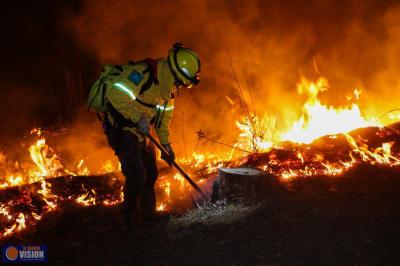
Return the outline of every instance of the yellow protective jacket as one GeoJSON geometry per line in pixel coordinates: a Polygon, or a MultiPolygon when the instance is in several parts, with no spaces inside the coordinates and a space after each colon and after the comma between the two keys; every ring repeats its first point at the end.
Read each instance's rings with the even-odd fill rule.
{"type": "MultiPolygon", "coordinates": [[[[169,129],[170,123],[173,113],[174,105],[172,97],[173,90],[175,90],[174,79],[168,67],[168,62],[164,59],[157,60],[157,74],[153,73],[158,81],[158,84],[153,82],[149,88],[140,95],[139,92],[142,87],[150,77],[149,66],[146,62],[141,62],[130,65],[122,65],[123,71],[119,76],[110,79],[106,81],[107,89],[105,97],[106,102],[110,104],[125,118],[137,123],[141,117],[146,118],[149,122],[152,121],[159,139],[162,144],[169,144],[169,129]]],[[[130,131],[139,137],[139,141],[143,141],[143,136],[137,132],[136,127],[125,127],[122,129],[130,131]]],[[[107,114],[109,121],[114,125],[114,119],[109,110],[107,114]]]]}

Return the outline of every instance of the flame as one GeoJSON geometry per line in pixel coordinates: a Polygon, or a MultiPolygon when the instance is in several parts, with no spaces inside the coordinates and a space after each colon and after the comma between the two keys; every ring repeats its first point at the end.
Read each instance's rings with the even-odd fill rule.
{"type": "MultiPolygon", "coordinates": [[[[68,200],[72,200],[77,204],[83,206],[88,206],[100,203],[97,199],[96,191],[92,189],[87,190],[83,187],[83,193],[76,195],[71,195],[66,198],[58,196],[52,191],[52,185],[46,180],[60,176],[64,176],[89,175],[90,173],[84,159],[80,159],[74,171],[67,169],[61,159],[47,143],[43,133],[40,129],[35,128],[31,130],[31,134],[37,138],[28,149],[32,163],[25,163],[13,162],[6,156],[4,152],[0,152],[0,169],[6,173],[5,177],[0,177],[0,189],[2,189],[29,184],[36,183],[40,183],[40,188],[33,192],[36,196],[37,200],[41,200],[45,205],[39,210],[32,209],[32,212],[27,211],[21,212],[14,210],[14,206],[21,204],[26,204],[30,210],[31,206],[32,197],[30,192],[23,193],[21,199],[4,203],[0,207],[0,219],[3,215],[6,219],[5,226],[0,231],[0,238],[8,236],[21,231],[29,226],[42,219],[46,213],[59,209],[60,202],[68,200]]],[[[105,206],[109,206],[121,203],[123,200],[122,186],[121,189],[116,195],[105,195],[101,201],[105,206]]],[[[107,172],[118,171],[113,166],[111,161],[105,161],[104,168],[107,172]]]]}
{"type": "Polygon", "coordinates": [[[167,206],[165,203],[161,203],[156,209],[158,211],[165,211],[167,206]]]}
{"type": "Polygon", "coordinates": [[[7,207],[4,204],[0,206],[0,215],[1,215],[5,216],[9,221],[10,219],[11,221],[12,217],[7,207]]]}
{"type": "Polygon", "coordinates": [[[43,200],[47,203],[47,206],[51,209],[55,209],[57,206],[57,196],[54,195],[51,191],[51,185],[44,180],[42,180],[41,183],[41,190],[38,190],[38,194],[40,194],[43,196],[43,200]]]}
{"type": "Polygon", "coordinates": [[[236,121],[236,125],[241,131],[239,137],[239,141],[234,146],[246,150],[255,152],[262,151],[267,151],[273,147],[274,141],[273,129],[276,128],[276,117],[267,114],[261,120],[257,118],[257,116],[253,115],[249,118],[245,117],[240,121],[236,121]]]}
{"type": "Polygon", "coordinates": [[[17,230],[20,231],[26,227],[25,220],[25,215],[22,213],[21,212],[16,220],[18,225],[17,226],[17,230]]]}
{"type": "MultiPolygon", "coordinates": [[[[354,103],[350,106],[336,108],[322,104],[317,97],[320,92],[326,91],[329,87],[328,81],[323,77],[319,78],[315,83],[308,80],[303,77],[301,81],[297,85],[297,89],[300,94],[306,94],[309,96],[308,100],[303,107],[303,113],[299,120],[294,123],[287,133],[282,134],[281,140],[285,140],[300,143],[310,143],[314,140],[323,136],[349,132],[358,128],[373,126],[382,126],[374,119],[368,119],[364,118],[358,105],[354,103]]],[[[361,92],[355,88],[354,94],[357,100],[361,92]]]]}
{"type": "MultiPolygon", "coordinates": [[[[238,141],[235,146],[251,151],[261,151],[265,152],[285,141],[308,144],[320,137],[330,135],[335,135],[341,133],[346,133],[356,129],[374,126],[383,126],[377,119],[373,118],[368,119],[363,116],[357,103],[353,103],[349,106],[344,106],[336,108],[322,104],[318,97],[321,92],[327,91],[329,87],[328,80],[321,76],[315,83],[303,77],[297,85],[297,92],[301,95],[307,95],[308,99],[303,106],[300,118],[292,123],[287,131],[277,127],[277,117],[269,114],[265,115],[260,119],[253,114],[243,117],[235,122],[241,132],[238,141]]],[[[354,89],[354,95],[357,101],[361,93],[360,89],[354,89]]]]}
{"type": "Polygon", "coordinates": [[[109,173],[115,171],[115,167],[114,167],[112,162],[110,161],[112,160],[107,160],[105,164],[103,166],[103,170],[105,173],[109,173]]]}
{"type": "MultiPolygon", "coordinates": [[[[25,216],[23,213],[19,213],[17,218],[15,219],[15,223],[9,227],[4,229],[2,236],[8,236],[14,233],[22,230],[26,228],[26,221],[25,216]]],[[[3,209],[0,208],[1,212],[0,213],[1,214],[5,215],[8,219],[8,220],[12,220],[12,217],[7,210],[3,209]]]]}
{"type": "Polygon", "coordinates": [[[96,194],[95,190],[92,189],[75,199],[76,203],[85,206],[89,206],[96,205],[96,194]]]}
{"type": "MultiPolygon", "coordinates": [[[[236,121],[236,125],[240,131],[239,137],[235,146],[244,150],[255,152],[266,152],[277,146],[280,142],[285,141],[308,144],[318,138],[328,135],[335,135],[341,133],[346,133],[359,128],[374,126],[382,126],[377,119],[373,118],[368,119],[363,116],[357,103],[353,103],[348,106],[344,106],[336,108],[322,104],[318,97],[321,92],[327,91],[329,87],[328,80],[321,76],[315,83],[303,77],[297,85],[297,92],[301,95],[306,95],[308,98],[303,106],[301,115],[297,121],[292,122],[288,129],[278,128],[277,117],[268,113],[260,118],[253,114],[249,114],[236,121]]],[[[360,98],[361,90],[355,88],[353,93],[356,100],[360,98]]],[[[347,97],[349,101],[353,97],[347,97]]]]}
{"type": "Polygon", "coordinates": [[[89,175],[90,173],[89,169],[84,164],[84,159],[81,159],[78,164],[76,168],[77,170],[77,175],[83,175],[81,176],[89,175]]]}
{"type": "Polygon", "coordinates": [[[19,175],[15,177],[12,174],[10,177],[9,175],[6,179],[9,185],[13,186],[17,186],[22,184],[23,183],[23,179],[22,176],[19,175]]]}
{"type": "MultiPolygon", "coordinates": [[[[255,152],[267,152],[274,148],[279,149],[283,142],[298,143],[299,147],[309,144],[320,137],[327,136],[331,139],[337,139],[339,134],[343,134],[352,149],[345,160],[337,162],[331,162],[325,159],[323,154],[315,154],[311,157],[300,151],[294,152],[298,161],[278,161],[271,153],[269,162],[258,167],[281,177],[282,180],[287,181],[299,176],[306,176],[321,175],[336,176],[341,175],[360,161],[375,164],[393,166],[399,165],[400,155],[393,152],[393,142],[383,143],[380,147],[370,148],[367,144],[367,140],[356,140],[348,133],[356,129],[368,127],[376,127],[383,128],[383,124],[375,118],[365,118],[356,102],[337,108],[323,104],[318,97],[320,93],[327,91],[329,87],[328,80],[321,76],[315,83],[303,77],[297,85],[297,93],[308,96],[298,120],[290,123],[289,129],[277,128],[277,118],[268,114],[259,119],[253,114],[248,115],[235,122],[241,132],[235,146],[255,152]]],[[[346,96],[347,100],[359,101],[362,90],[355,88],[352,96],[346,96]]],[[[389,113],[389,117],[399,120],[400,115],[393,113],[389,113]]]]}
{"type": "MultiPolygon", "coordinates": [[[[64,167],[61,162],[60,159],[48,145],[46,145],[46,141],[43,137],[37,140],[35,144],[30,146],[29,150],[32,161],[36,164],[37,170],[32,170],[30,174],[31,182],[39,181],[42,177],[55,176],[59,176],[65,174],[64,167]]],[[[37,134],[40,136],[40,129],[37,134]]]]}
{"type": "Polygon", "coordinates": [[[372,164],[389,165],[393,166],[400,164],[400,159],[392,155],[391,149],[394,143],[383,143],[381,147],[378,147],[371,151],[368,146],[364,143],[359,143],[353,138],[350,135],[346,134],[347,141],[353,146],[353,151],[359,154],[364,162],[368,162],[372,164]]]}
{"type": "MultiPolygon", "coordinates": [[[[395,142],[387,141],[374,146],[364,139],[351,135],[350,131],[360,128],[373,126],[383,128],[376,118],[365,118],[356,102],[335,108],[322,103],[317,97],[329,88],[328,80],[322,77],[315,82],[302,78],[297,85],[297,92],[308,97],[295,121],[282,123],[278,117],[268,112],[259,117],[254,114],[249,114],[238,119],[236,123],[240,133],[232,149],[225,153],[206,152],[201,154],[194,152],[187,158],[180,158],[179,162],[201,187],[206,184],[206,179],[214,177],[219,167],[227,167],[240,166],[250,161],[253,155],[262,152],[266,154],[266,160],[251,164],[274,175],[287,183],[294,178],[319,175],[338,177],[362,161],[373,165],[400,166],[400,155],[395,142]],[[342,154],[339,160],[328,160],[323,152],[310,152],[312,141],[327,134],[332,141],[344,139],[350,147],[348,154],[342,154]],[[282,159],[275,152],[284,149],[286,141],[292,144],[288,150],[292,153],[293,157],[282,159]]],[[[59,210],[63,201],[70,201],[79,206],[91,206],[100,204],[106,206],[116,205],[124,201],[123,187],[118,188],[113,193],[101,194],[102,189],[81,187],[66,196],[58,194],[51,182],[51,178],[62,176],[81,176],[119,172],[122,168],[107,157],[101,164],[101,169],[92,169],[86,164],[87,158],[75,158],[69,170],[59,155],[48,144],[44,133],[38,128],[31,131],[35,139],[28,149],[31,162],[19,162],[11,160],[0,150],[0,190],[34,183],[41,188],[30,191],[23,187],[20,199],[0,204],[0,222],[5,222],[0,232],[0,238],[14,234],[32,226],[49,212],[59,210]],[[39,201],[44,202],[44,207],[39,210],[33,208],[23,212],[14,207],[21,203],[31,207],[33,193],[39,201]]],[[[186,199],[191,200],[191,187],[179,173],[169,169],[159,177],[156,184],[157,196],[157,211],[169,211],[186,199]]],[[[355,88],[351,97],[346,97],[348,101],[358,101],[362,91],[355,88]]],[[[400,120],[400,114],[389,113],[388,117],[400,120]]],[[[234,106],[234,101],[226,96],[227,101],[234,106]]]]}

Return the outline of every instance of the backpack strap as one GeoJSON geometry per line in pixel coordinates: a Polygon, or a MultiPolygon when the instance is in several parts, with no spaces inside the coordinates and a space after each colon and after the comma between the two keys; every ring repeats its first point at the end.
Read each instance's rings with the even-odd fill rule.
{"type": "MultiPolygon", "coordinates": [[[[157,68],[158,60],[156,59],[147,58],[145,59],[137,62],[131,61],[130,60],[128,64],[133,65],[141,63],[145,63],[148,67],[141,71],[143,75],[149,73],[149,77],[148,78],[145,82],[140,88],[139,92],[138,96],[139,95],[143,96],[143,93],[149,89],[153,84],[159,84],[159,82],[157,76],[157,68]]],[[[141,100],[137,97],[136,96],[135,101],[144,106],[150,108],[156,108],[157,105],[147,103],[141,100]]]]}
{"type": "Polygon", "coordinates": [[[145,62],[148,66],[148,68],[141,72],[144,74],[149,73],[149,77],[147,81],[142,85],[140,91],[139,90],[139,95],[143,95],[143,93],[149,89],[153,83],[158,85],[159,83],[157,76],[157,66],[158,60],[149,58],[146,58],[146,59],[142,61],[145,62]]]}
{"type": "Polygon", "coordinates": [[[139,103],[149,108],[155,108],[157,105],[147,103],[143,101],[142,101],[138,98],[134,99],[139,103]]]}

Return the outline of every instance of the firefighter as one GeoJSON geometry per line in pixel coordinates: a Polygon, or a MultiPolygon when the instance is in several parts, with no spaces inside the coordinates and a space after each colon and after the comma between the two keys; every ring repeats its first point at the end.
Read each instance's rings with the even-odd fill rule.
{"type": "Polygon", "coordinates": [[[149,59],[121,66],[115,66],[120,70],[115,74],[108,75],[104,95],[104,101],[106,109],[103,125],[109,143],[115,152],[121,164],[122,172],[125,176],[124,199],[123,209],[125,221],[128,228],[133,227],[133,219],[137,212],[137,202],[139,202],[143,220],[157,220],[156,205],[156,199],[154,187],[158,174],[154,147],[146,141],[146,136],[154,128],[163,147],[169,152],[169,156],[162,155],[162,159],[166,161],[170,166],[175,157],[169,137],[169,125],[174,111],[174,92],[183,88],[189,88],[199,83],[200,63],[199,56],[192,50],[179,43],[173,46],[166,58],[153,60],[149,59]]]}

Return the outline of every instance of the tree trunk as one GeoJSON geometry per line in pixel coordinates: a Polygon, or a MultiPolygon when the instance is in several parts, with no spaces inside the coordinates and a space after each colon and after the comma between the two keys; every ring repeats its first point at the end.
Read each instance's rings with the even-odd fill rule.
{"type": "Polygon", "coordinates": [[[220,168],[219,171],[218,177],[214,183],[211,198],[212,202],[226,200],[229,202],[237,202],[254,203],[266,198],[266,196],[272,192],[277,183],[276,179],[270,174],[258,169],[250,168],[220,168]]]}

